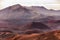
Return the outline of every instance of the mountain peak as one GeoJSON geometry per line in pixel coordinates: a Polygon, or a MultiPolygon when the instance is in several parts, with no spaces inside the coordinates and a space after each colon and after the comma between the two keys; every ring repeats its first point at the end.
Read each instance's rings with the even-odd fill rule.
{"type": "Polygon", "coordinates": [[[17,4],[10,7],[13,11],[14,10],[21,8],[24,8],[19,4],[17,4]]]}
{"type": "Polygon", "coordinates": [[[31,7],[36,8],[46,9],[48,9],[42,6],[33,6],[31,7]]]}
{"type": "Polygon", "coordinates": [[[19,5],[21,4],[16,4],[14,5],[13,5],[1,10],[0,11],[5,11],[3,10],[7,11],[5,10],[11,11],[23,9],[23,6],[19,5]]]}

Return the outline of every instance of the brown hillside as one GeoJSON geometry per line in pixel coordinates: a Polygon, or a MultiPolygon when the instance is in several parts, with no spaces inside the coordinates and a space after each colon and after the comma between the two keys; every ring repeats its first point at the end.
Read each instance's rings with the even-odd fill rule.
{"type": "Polygon", "coordinates": [[[1,32],[0,35],[0,39],[3,40],[60,40],[60,30],[56,31],[54,31],[46,33],[40,34],[15,34],[11,32],[8,32],[4,33],[6,32],[1,32]]]}

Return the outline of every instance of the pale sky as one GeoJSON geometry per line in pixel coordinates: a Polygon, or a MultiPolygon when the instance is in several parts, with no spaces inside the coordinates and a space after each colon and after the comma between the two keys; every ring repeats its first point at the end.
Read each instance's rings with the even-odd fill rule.
{"type": "Polygon", "coordinates": [[[21,4],[23,6],[43,6],[49,9],[53,9],[60,10],[60,0],[0,0],[0,9],[2,9],[15,4],[21,4]]]}

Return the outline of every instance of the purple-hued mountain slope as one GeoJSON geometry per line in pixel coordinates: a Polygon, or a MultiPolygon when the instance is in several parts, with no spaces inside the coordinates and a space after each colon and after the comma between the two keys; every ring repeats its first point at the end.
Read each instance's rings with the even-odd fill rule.
{"type": "Polygon", "coordinates": [[[0,10],[0,31],[8,31],[6,30],[11,31],[18,33],[16,32],[21,33],[25,33],[33,31],[31,32],[36,33],[38,33],[48,31],[55,30],[59,29],[58,30],[60,29],[60,24],[59,26],[60,22],[60,10],[51,10],[44,8],[46,7],[38,6],[32,6],[30,7],[22,6],[18,4],[11,6],[4,9],[0,10]]]}

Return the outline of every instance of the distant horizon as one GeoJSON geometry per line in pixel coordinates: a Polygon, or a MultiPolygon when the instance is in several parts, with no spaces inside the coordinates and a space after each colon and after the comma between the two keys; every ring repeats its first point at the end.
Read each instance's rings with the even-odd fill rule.
{"type": "Polygon", "coordinates": [[[17,4],[19,4],[23,6],[43,6],[48,9],[60,10],[60,0],[29,0],[31,1],[27,0],[0,0],[0,9],[3,9],[10,6],[17,4]]]}
{"type": "MultiPolygon", "coordinates": [[[[60,10],[60,9],[51,9],[53,8],[50,9],[43,6],[37,5],[30,5],[30,6],[18,4],[20,5],[23,6],[28,7],[37,6],[46,8],[48,10],[60,10]]],[[[17,4],[12,4],[14,5],[11,5],[1,9],[0,10],[2,10],[9,7],[15,5],[19,5],[17,4]]]]}

